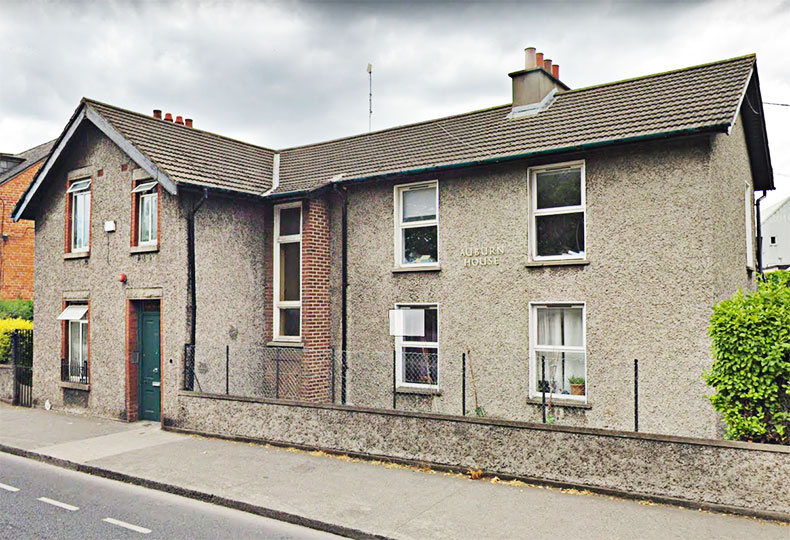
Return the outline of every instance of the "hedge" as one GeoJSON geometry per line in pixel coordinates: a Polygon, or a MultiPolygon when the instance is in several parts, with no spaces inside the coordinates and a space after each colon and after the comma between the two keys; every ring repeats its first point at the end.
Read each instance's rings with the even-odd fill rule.
{"type": "Polygon", "coordinates": [[[715,394],[711,396],[712,405],[721,415],[727,426],[726,438],[769,443],[790,444],[790,271],[769,272],[759,283],[757,291],[739,292],[715,306],[709,329],[712,340],[714,360],[711,370],[704,375],[707,384],[715,389],[715,394]]]}
{"type": "Polygon", "coordinates": [[[0,363],[10,363],[11,345],[11,335],[14,330],[33,329],[33,322],[22,319],[0,319],[0,363]]]}

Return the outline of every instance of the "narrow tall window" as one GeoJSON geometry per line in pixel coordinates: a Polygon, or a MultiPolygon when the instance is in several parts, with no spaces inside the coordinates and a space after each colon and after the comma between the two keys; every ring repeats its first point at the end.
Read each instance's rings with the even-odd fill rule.
{"type": "Polygon", "coordinates": [[[302,213],[301,202],[275,206],[274,212],[274,340],[293,341],[299,341],[301,336],[301,243],[302,213]]]}
{"type": "Polygon", "coordinates": [[[397,267],[437,266],[439,262],[438,245],[439,213],[438,182],[432,182],[395,186],[395,219],[396,223],[395,240],[395,263],[397,267]]]}
{"type": "Polygon", "coordinates": [[[583,259],[585,255],[585,217],[586,209],[584,163],[572,163],[543,168],[534,168],[530,170],[530,201],[532,214],[530,232],[530,251],[533,260],[574,259],[583,259]]]}
{"type": "Polygon", "coordinates": [[[139,246],[148,246],[157,244],[158,240],[158,182],[145,182],[136,186],[132,191],[133,196],[137,198],[137,237],[139,246]]]}
{"type": "Polygon", "coordinates": [[[531,306],[530,321],[530,337],[531,361],[530,394],[534,397],[538,397],[544,392],[555,397],[582,400],[586,399],[586,341],[584,304],[547,304],[531,306]]]}
{"type": "Polygon", "coordinates": [[[89,249],[90,235],[91,179],[81,179],[71,183],[67,192],[71,198],[71,252],[87,252],[89,249]]]}
{"type": "Polygon", "coordinates": [[[424,329],[423,336],[404,336],[396,338],[396,385],[403,387],[429,387],[438,388],[439,350],[439,318],[437,305],[433,304],[426,305],[398,305],[398,309],[416,309],[424,310],[424,329]]]}

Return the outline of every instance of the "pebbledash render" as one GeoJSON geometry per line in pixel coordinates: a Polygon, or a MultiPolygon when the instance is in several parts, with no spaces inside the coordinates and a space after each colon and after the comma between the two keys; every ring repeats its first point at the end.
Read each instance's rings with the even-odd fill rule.
{"type": "Polygon", "coordinates": [[[36,220],[34,401],[132,421],[143,418],[178,424],[180,394],[186,391],[439,413],[477,415],[532,422],[542,421],[542,396],[551,403],[551,420],[567,425],[630,430],[634,420],[634,359],[639,361],[639,419],[641,431],[714,438],[721,434],[701,376],[712,360],[706,330],[712,304],[751,284],[760,267],[755,235],[754,192],[774,189],[754,55],[576,90],[560,81],[558,67],[529,47],[524,70],[513,72],[512,104],[302,147],[272,151],[195,129],[189,119],[142,115],[83,98],[38,175],[17,205],[13,217],[36,220]]]}

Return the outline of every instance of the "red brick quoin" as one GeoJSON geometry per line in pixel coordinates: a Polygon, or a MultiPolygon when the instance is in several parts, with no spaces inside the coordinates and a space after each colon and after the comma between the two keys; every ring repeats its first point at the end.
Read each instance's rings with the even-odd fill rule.
{"type": "Polygon", "coordinates": [[[301,399],[308,401],[323,402],[329,401],[331,396],[331,355],[329,350],[331,346],[330,307],[330,240],[328,207],[326,199],[316,198],[305,201],[303,209],[302,260],[302,335],[305,351],[302,361],[303,381],[301,387],[301,399]]]}

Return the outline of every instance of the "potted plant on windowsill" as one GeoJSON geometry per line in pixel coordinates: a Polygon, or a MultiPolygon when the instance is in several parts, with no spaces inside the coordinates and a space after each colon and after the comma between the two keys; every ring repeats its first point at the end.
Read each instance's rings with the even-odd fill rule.
{"type": "Polygon", "coordinates": [[[579,396],[585,396],[585,377],[569,377],[570,388],[571,390],[569,394],[579,396]]]}

